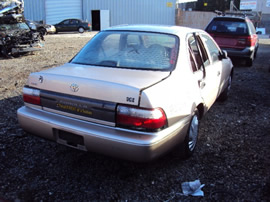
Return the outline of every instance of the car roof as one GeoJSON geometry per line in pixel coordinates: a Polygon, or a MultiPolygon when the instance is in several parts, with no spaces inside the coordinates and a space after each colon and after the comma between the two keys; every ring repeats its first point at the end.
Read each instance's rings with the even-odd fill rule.
{"type": "Polygon", "coordinates": [[[178,26],[160,25],[154,25],[142,24],[138,24],[136,25],[120,25],[111,27],[104,30],[105,31],[137,31],[150,32],[154,32],[172,34],[188,33],[202,31],[204,30],[200,30],[186,27],[178,26]]]}
{"type": "Polygon", "coordinates": [[[250,18],[246,17],[236,16],[216,16],[218,17],[214,17],[214,19],[220,19],[233,20],[237,20],[244,21],[250,18]]]}
{"type": "Polygon", "coordinates": [[[81,22],[81,19],[73,18],[67,18],[69,19],[65,19],[61,21],[70,20],[80,20],[81,22]]]}

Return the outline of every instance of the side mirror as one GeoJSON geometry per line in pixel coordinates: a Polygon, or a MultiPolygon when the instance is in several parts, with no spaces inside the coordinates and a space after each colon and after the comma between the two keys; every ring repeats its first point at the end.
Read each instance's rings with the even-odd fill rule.
{"type": "Polygon", "coordinates": [[[223,50],[220,52],[219,58],[220,60],[225,59],[229,58],[228,57],[228,55],[227,51],[223,50]]]}

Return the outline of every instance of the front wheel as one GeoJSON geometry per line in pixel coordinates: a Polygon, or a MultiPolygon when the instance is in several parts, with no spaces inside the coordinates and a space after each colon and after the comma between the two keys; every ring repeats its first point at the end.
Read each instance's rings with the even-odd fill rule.
{"type": "Polygon", "coordinates": [[[220,95],[218,98],[218,101],[224,102],[225,101],[228,99],[230,90],[231,89],[232,81],[232,76],[230,75],[228,79],[228,84],[226,88],[220,95]]]}
{"type": "Polygon", "coordinates": [[[44,28],[42,28],[39,30],[42,35],[46,35],[47,34],[47,30],[44,28]]]}
{"type": "Polygon", "coordinates": [[[252,58],[248,58],[247,60],[246,58],[246,65],[247,67],[251,67],[253,64],[253,59],[252,58]]]}

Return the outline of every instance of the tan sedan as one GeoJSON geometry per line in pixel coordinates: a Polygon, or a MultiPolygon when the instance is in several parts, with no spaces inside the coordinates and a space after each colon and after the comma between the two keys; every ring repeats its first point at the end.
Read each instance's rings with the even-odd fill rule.
{"type": "Polygon", "coordinates": [[[201,30],[172,26],[129,25],[113,27],[100,32],[68,63],[62,66],[31,74],[23,90],[24,106],[17,110],[20,127],[31,133],[77,149],[96,152],[133,161],[148,161],[158,157],[174,148],[184,157],[189,157],[194,151],[198,137],[199,121],[217,99],[223,100],[227,98],[231,85],[233,70],[232,62],[208,34],[201,30]]]}

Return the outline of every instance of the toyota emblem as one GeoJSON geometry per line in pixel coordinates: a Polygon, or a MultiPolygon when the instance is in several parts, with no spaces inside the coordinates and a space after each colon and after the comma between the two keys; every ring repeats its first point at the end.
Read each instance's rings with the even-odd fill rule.
{"type": "Polygon", "coordinates": [[[76,84],[75,83],[71,84],[70,88],[72,92],[78,92],[79,88],[80,87],[76,84]]]}

